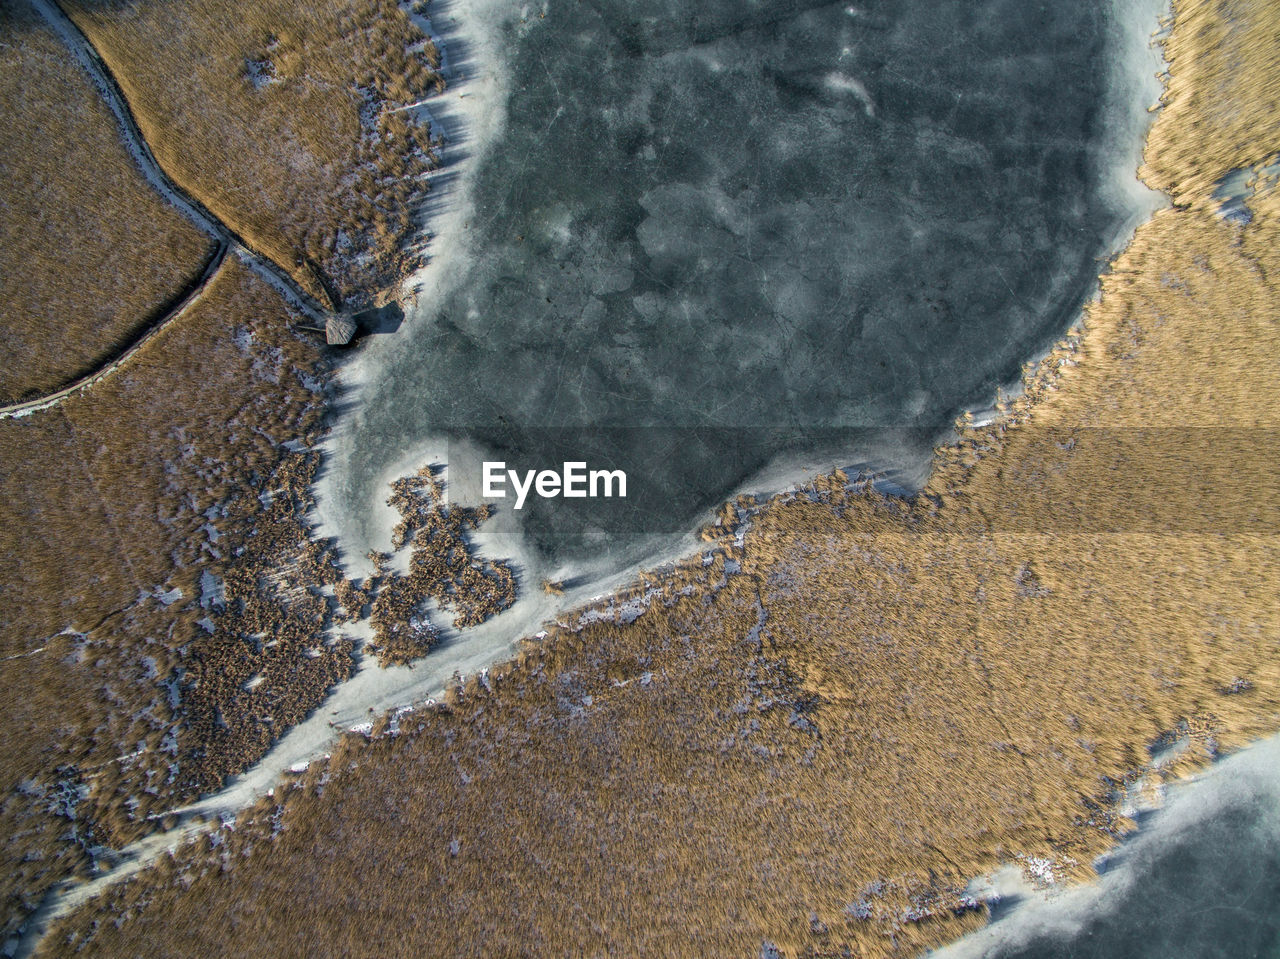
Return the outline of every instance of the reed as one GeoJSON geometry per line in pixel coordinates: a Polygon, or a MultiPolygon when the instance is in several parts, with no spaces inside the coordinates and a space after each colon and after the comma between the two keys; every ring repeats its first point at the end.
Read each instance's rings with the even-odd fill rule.
{"type": "Polygon", "coordinates": [[[785,955],[907,955],[960,934],[984,917],[958,894],[968,880],[1003,862],[1048,861],[1060,879],[1087,878],[1093,858],[1133,827],[1119,811],[1118,790],[1141,775],[1171,779],[1274,727],[1280,711],[1280,548],[1265,507],[1276,492],[1254,441],[1280,425],[1271,359],[1280,347],[1280,274],[1270,269],[1280,237],[1280,191],[1264,181],[1246,227],[1216,217],[1208,186],[1220,175],[1261,158],[1255,134],[1268,128],[1279,10],[1261,1],[1182,0],[1169,42],[1175,74],[1146,159],[1186,202],[1145,223],[1104,279],[1102,297],[992,425],[961,424],[922,496],[891,500],[849,477],[829,476],[805,494],[734,504],[707,531],[706,553],[636,584],[649,606],[634,622],[572,617],[489,681],[459,682],[445,704],[352,738],[211,844],[207,839],[70,916],[46,941],[45,954],[184,955],[281,947],[300,936],[336,954],[757,954],[770,941],[785,955]],[[1208,483],[1164,481],[1171,453],[1211,435],[1254,495],[1227,496],[1210,462],[1208,483]],[[1154,768],[1149,748],[1180,737],[1187,746],[1175,762],[1154,768]]]}
{"type": "Polygon", "coordinates": [[[56,36],[22,4],[6,4],[0,11],[0,31],[7,41],[0,45],[0,103],[4,104],[5,122],[0,133],[0,214],[5,240],[0,246],[0,301],[5,361],[0,367],[0,404],[43,395],[96,368],[145,326],[201,269],[212,242],[154,194],[121,144],[115,121],[56,36]]]}
{"type": "Polygon", "coordinates": [[[393,0],[343,0],[337,3],[299,4],[275,0],[229,6],[221,0],[197,0],[176,4],[155,0],[124,5],[98,0],[71,0],[66,9],[91,40],[121,86],[156,157],[171,177],[258,249],[263,250],[322,302],[331,288],[347,310],[365,308],[393,294],[399,281],[416,263],[411,244],[417,207],[426,191],[424,176],[435,163],[438,143],[402,109],[443,89],[437,50],[393,0]]]}

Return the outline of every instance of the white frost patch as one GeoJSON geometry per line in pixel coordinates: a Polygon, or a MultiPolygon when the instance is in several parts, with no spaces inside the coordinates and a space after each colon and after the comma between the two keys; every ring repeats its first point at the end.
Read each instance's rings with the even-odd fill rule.
{"type": "Polygon", "coordinates": [[[175,587],[167,591],[162,590],[160,587],[156,587],[152,594],[154,598],[164,606],[168,607],[184,597],[181,588],[175,587]]]}
{"type": "Polygon", "coordinates": [[[860,80],[838,71],[828,73],[824,80],[825,87],[833,92],[853,95],[861,101],[865,112],[868,117],[875,117],[876,113],[874,101],[866,87],[860,80]]]}
{"type": "Polygon", "coordinates": [[[168,704],[171,709],[176,711],[179,707],[181,702],[181,696],[180,675],[169,678],[160,684],[166,691],[166,695],[168,704]]]}
{"type": "Polygon", "coordinates": [[[601,609],[588,609],[578,617],[578,627],[585,626],[592,623],[604,621],[628,624],[634,621],[647,610],[654,596],[660,595],[663,591],[657,587],[651,587],[642,596],[619,602],[611,599],[609,604],[601,609]]]}
{"type": "Polygon", "coordinates": [[[1036,881],[1045,885],[1054,885],[1059,881],[1054,869],[1056,864],[1053,859],[1031,856],[1019,856],[1027,873],[1036,881]]]}
{"type": "Polygon", "coordinates": [[[220,609],[225,607],[225,584],[221,578],[206,570],[201,573],[200,583],[201,593],[199,602],[202,608],[209,609],[220,609]]]}
{"type": "Polygon", "coordinates": [[[248,81],[255,91],[261,91],[272,84],[279,83],[280,79],[277,73],[273,62],[268,59],[256,60],[250,59],[245,62],[245,71],[248,81]]]}
{"type": "MultiPolygon", "coordinates": [[[[390,716],[386,732],[387,736],[397,736],[400,732],[400,722],[401,718],[414,712],[414,707],[410,705],[397,708],[390,716]]],[[[483,672],[487,674],[487,670],[483,672]]]]}

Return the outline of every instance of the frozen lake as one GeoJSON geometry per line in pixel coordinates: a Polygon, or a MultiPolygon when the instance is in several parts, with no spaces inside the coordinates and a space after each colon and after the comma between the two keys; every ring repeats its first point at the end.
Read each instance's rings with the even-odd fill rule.
{"type": "Polygon", "coordinates": [[[1191,781],[1171,786],[1167,805],[1142,817],[1140,829],[1109,858],[1098,882],[1046,896],[1024,890],[1016,902],[999,909],[991,925],[945,949],[931,954],[931,959],[1272,959],[1280,954],[1280,758],[1280,737],[1271,737],[1221,761],[1191,781]]]}
{"type": "Polygon", "coordinates": [[[1092,2],[1029,4],[1014,0],[833,3],[642,0],[573,1],[521,7],[490,3],[470,25],[461,95],[474,80],[482,105],[454,213],[441,219],[418,305],[395,336],[373,338],[353,366],[353,408],[341,424],[321,496],[349,556],[360,556],[384,536],[386,481],[419,451],[454,436],[477,454],[450,463],[454,488],[478,487],[480,461],[491,456],[523,470],[574,460],[628,473],[628,499],[530,500],[520,518],[534,551],[553,564],[635,559],[635,545],[689,530],[703,512],[769,469],[870,463],[896,468],[905,486],[923,478],[931,445],[962,406],[985,402],[1076,317],[1109,250],[1153,205],[1134,178],[1160,63],[1149,44],[1159,5],[1092,2]]]}

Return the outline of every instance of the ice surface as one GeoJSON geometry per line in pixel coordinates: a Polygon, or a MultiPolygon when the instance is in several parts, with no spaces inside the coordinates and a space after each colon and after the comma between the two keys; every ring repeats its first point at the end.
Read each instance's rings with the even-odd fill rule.
{"type": "Polygon", "coordinates": [[[1194,780],[1170,787],[1166,806],[1150,814],[1136,835],[1105,863],[1098,883],[1048,894],[1029,889],[1010,872],[995,878],[993,890],[1022,899],[987,927],[930,956],[934,959],[1069,959],[1195,959],[1275,956],[1280,953],[1280,760],[1280,736],[1256,744],[1220,762],[1194,780]]]}
{"type": "Polygon", "coordinates": [[[985,400],[1073,319],[1096,282],[1101,258],[1153,203],[1134,178],[1159,62],[1149,45],[1159,4],[1086,3],[1030,5],[1015,1],[870,3],[850,14],[839,4],[615,1],[547,4],[544,17],[492,2],[475,24],[481,66],[503,63],[475,111],[485,121],[444,216],[420,297],[398,335],[368,345],[352,370],[355,407],[342,426],[323,490],[349,555],[369,548],[383,522],[369,506],[384,497],[386,470],[429,435],[464,438],[524,469],[554,467],[566,459],[628,471],[629,500],[536,501],[521,517],[531,545],[551,561],[603,555],[646,536],[668,536],[692,526],[700,513],[768,468],[794,476],[799,462],[816,469],[866,459],[873,445],[907,475],[919,477],[931,446],[961,406],[985,400]]]}

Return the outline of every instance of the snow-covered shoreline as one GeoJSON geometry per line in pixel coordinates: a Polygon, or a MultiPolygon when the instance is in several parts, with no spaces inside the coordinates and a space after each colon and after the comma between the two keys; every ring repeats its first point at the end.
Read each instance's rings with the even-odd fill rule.
{"type": "MultiPolygon", "coordinates": [[[[200,811],[226,813],[243,807],[265,792],[289,767],[320,755],[338,732],[367,721],[368,717],[440,696],[456,672],[466,677],[515,655],[522,641],[561,613],[601,600],[633,582],[642,570],[662,567],[694,555],[699,547],[695,530],[713,516],[710,510],[683,534],[652,538],[643,550],[625,555],[622,561],[548,568],[524,538],[517,515],[502,507],[471,538],[479,555],[513,563],[521,584],[516,604],[479,626],[460,631],[443,628],[441,645],[411,667],[381,668],[366,657],[354,677],[336,689],[315,714],[285,735],[261,761],[226,790],[191,807],[200,811]],[[562,596],[544,593],[538,585],[543,578],[568,584],[562,596]]],[[[1157,103],[1162,87],[1154,67],[1163,63],[1150,38],[1167,6],[1165,0],[1145,0],[1143,6],[1116,8],[1123,35],[1117,42],[1117,81],[1127,95],[1115,95],[1124,112],[1114,123],[1113,187],[1130,196],[1135,213],[1113,240],[1116,251],[1127,243],[1138,223],[1165,204],[1165,198],[1142,185],[1135,177],[1152,116],[1147,106],[1157,103]]],[[[506,76],[501,73],[494,18],[515,13],[499,0],[467,12],[459,5],[445,6],[443,16],[456,19],[459,42],[477,52],[467,59],[468,70],[493,62],[494,78],[483,92],[453,103],[477,132],[465,142],[471,164],[500,137],[506,76]]],[[[839,467],[877,475],[888,489],[912,491],[927,481],[929,461],[893,457],[889,445],[855,461],[852,456],[780,457],[733,493],[783,494],[839,467]]],[[[336,537],[350,575],[368,572],[367,550],[390,551],[391,531],[400,517],[383,499],[367,504],[369,523],[354,524],[333,512],[335,498],[325,485],[335,476],[330,469],[317,486],[318,535],[336,537]]],[[[439,248],[417,277],[419,296],[427,296],[447,279],[449,267],[465,252],[465,227],[471,204],[465,167],[451,188],[457,195],[438,199],[435,225],[439,248]]],[[[402,456],[383,476],[382,495],[389,495],[389,483],[430,463],[447,467],[449,440],[435,436],[402,456]]],[[[327,460],[343,455],[343,430],[358,427],[358,413],[337,426],[324,452],[327,460]]],[[[349,387],[369,372],[370,355],[362,355],[343,374],[349,387]]],[[[468,93],[471,80],[463,80],[454,94],[468,93]]],[[[407,559],[408,547],[398,553],[401,564],[407,559]]],[[[394,339],[378,349],[396,349],[394,339]]]]}
{"type": "MultiPolygon", "coordinates": [[[[382,669],[366,656],[352,678],[335,689],[311,716],[294,727],[256,764],[222,790],[178,811],[180,826],[141,840],[121,852],[121,864],[91,881],[53,890],[29,925],[19,955],[30,951],[48,924],[205,829],[201,817],[231,817],[277,784],[285,772],[322,757],[338,735],[391,710],[418,705],[441,694],[456,674],[471,675],[515,655],[521,641],[559,613],[604,596],[633,580],[639,571],[690,556],[698,549],[694,530],[656,540],[645,554],[627,556],[622,569],[543,568],[526,543],[510,510],[500,512],[478,530],[473,543],[485,558],[512,560],[521,576],[521,593],[513,608],[461,633],[446,631],[439,646],[414,666],[382,669]],[[542,577],[572,583],[561,597],[545,593],[536,585],[542,577]]],[[[440,40],[448,91],[427,105],[434,128],[446,135],[445,162],[434,178],[439,187],[424,209],[430,237],[428,263],[409,281],[414,298],[432,302],[467,256],[467,225],[474,212],[470,175],[480,158],[497,144],[504,126],[509,75],[503,65],[499,25],[521,14],[514,4],[499,0],[468,4],[455,1],[433,5],[428,29],[440,40]]],[[[341,515],[334,485],[343,481],[341,465],[352,449],[351,434],[360,429],[359,391],[388,351],[406,349],[405,338],[373,337],[340,372],[340,384],[356,405],[339,419],[323,447],[326,467],[316,486],[316,535],[337,540],[348,575],[361,575],[371,569],[364,555],[371,549],[387,550],[397,514],[382,502],[371,502],[366,516],[341,515]]],[[[1119,250],[1139,223],[1163,203],[1134,178],[1150,118],[1142,101],[1153,102],[1161,85],[1141,82],[1153,61],[1149,38],[1155,17],[1166,5],[1146,0],[1119,13],[1117,22],[1125,26],[1115,69],[1129,95],[1117,101],[1127,105],[1114,128],[1114,189],[1122,192],[1134,212],[1112,245],[1119,250]]],[[[777,460],[737,492],[779,492],[855,460],[874,462],[881,472],[892,471],[896,485],[909,490],[927,478],[927,463],[875,461],[853,453],[843,459],[777,460]]],[[[387,481],[443,458],[440,440],[404,454],[387,481]]],[[[430,322],[425,310],[410,310],[406,322],[430,322]]],[[[346,631],[360,638],[364,623],[346,631]]]]}
{"type": "MultiPolygon", "coordinates": [[[[1280,735],[1255,742],[1219,760],[1201,772],[1172,784],[1132,810],[1146,815],[1137,831],[1095,863],[1100,875],[1096,882],[1064,887],[1055,883],[1052,864],[1029,860],[1022,865],[1041,881],[1028,883],[1021,869],[1011,865],[973,882],[968,890],[974,897],[995,904],[1004,900],[1015,903],[1002,918],[930,954],[931,959],[974,959],[1027,948],[1053,938],[1065,945],[1091,921],[1118,909],[1125,894],[1134,892],[1160,868],[1161,853],[1203,830],[1205,823],[1242,801],[1274,810],[1275,798],[1280,792],[1280,735]]],[[[1215,890],[1203,890],[1209,897],[1215,890]]]]}
{"type": "MultiPolygon", "coordinates": [[[[500,47],[502,25],[520,13],[508,0],[484,0],[474,3],[440,0],[430,7],[430,18],[414,14],[413,20],[436,44],[441,54],[441,73],[447,83],[445,92],[418,106],[419,118],[445,139],[440,167],[429,176],[430,191],[422,208],[419,241],[427,253],[424,264],[402,284],[406,325],[431,322],[426,305],[436,300],[468,255],[467,227],[474,212],[472,181],[476,166],[500,138],[505,122],[509,78],[500,47]]],[[[387,550],[396,516],[380,499],[368,504],[370,516],[354,516],[342,509],[338,486],[345,481],[346,467],[362,424],[359,406],[361,391],[386,364],[387,356],[407,348],[409,337],[403,333],[365,337],[355,355],[347,358],[337,373],[339,391],[352,399],[352,409],[339,416],[321,448],[326,466],[316,484],[318,535],[337,540],[349,575],[367,575],[372,569],[366,554],[373,549],[387,550]]],[[[406,473],[414,471],[427,460],[405,457],[406,473]]],[[[433,455],[432,450],[417,450],[416,455],[433,455]]]]}

